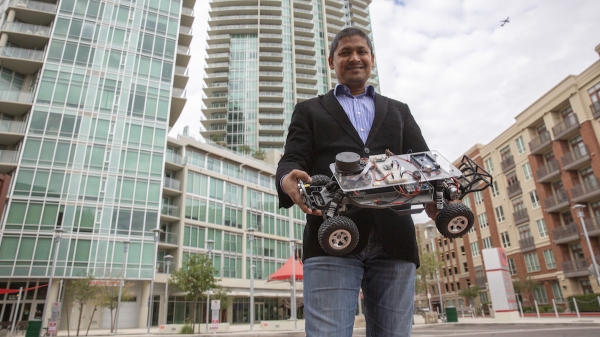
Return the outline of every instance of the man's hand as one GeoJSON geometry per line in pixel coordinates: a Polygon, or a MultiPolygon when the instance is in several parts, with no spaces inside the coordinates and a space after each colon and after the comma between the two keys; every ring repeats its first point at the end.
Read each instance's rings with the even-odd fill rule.
{"type": "Polygon", "coordinates": [[[295,204],[299,206],[304,213],[318,216],[322,216],[321,210],[314,211],[307,206],[302,198],[298,189],[298,179],[299,179],[306,183],[310,183],[312,180],[309,175],[305,172],[300,170],[295,169],[285,176],[281,182],[281,186],[283,190],[292,200],[295,204]]]}
{"type": "Polygon", "coordinates": [[[425,211],[426,213],[430,218],[431,219],[435,221],[438,213],[439,211],[437,208],[435,201],[433,201],[425,205],[425,211]]]}

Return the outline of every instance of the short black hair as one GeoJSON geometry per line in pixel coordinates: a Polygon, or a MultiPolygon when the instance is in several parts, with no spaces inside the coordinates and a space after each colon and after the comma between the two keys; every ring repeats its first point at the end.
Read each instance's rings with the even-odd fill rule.
{"type": "Polygon", "coordinates": [[[334,38],[331,44],[330,49],[329,57],[333,59],[335,50],[337,49],[340,40],[346,37],[349,37],[357,35],[363,37],[366,41],[372,55],[373,53],[373,48],[372,43],[370,39],[366,33],[360,29],[355,27],[347,27],[340,31],[334,38]]]}

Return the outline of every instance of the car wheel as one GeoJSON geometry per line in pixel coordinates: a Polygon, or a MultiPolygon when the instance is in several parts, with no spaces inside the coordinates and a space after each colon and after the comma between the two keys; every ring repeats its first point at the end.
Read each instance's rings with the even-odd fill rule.
{"type": "Polygon", "coordinates": [[[319,242],[324,251],[330,255],[339,256],[345,255],[351,252],[356,246],[358,244],[359,236],[358,228],[352,220],[344,216],[337,216],[326,219],[321,225],[319,229],[318,236],[319,242]]]}
{"type": "Polygon", "coordinates": [[[316,174],[318,175],[311,176],[312,181],[310,185],[312,186],[310,187],[319,186],[324,186],[328,184],[331,180],[331,178],[325,175],[320,174],[316,174]]]}
{"type": "Polygon", "coordinates": [[[447,204],[438,214],[436,218],[436,226],[438,230],[444,237],[451,238],[456,238],[461,237],[471,229],[474,223],[474,215],[470,208],[463,204],[447,204]]]}

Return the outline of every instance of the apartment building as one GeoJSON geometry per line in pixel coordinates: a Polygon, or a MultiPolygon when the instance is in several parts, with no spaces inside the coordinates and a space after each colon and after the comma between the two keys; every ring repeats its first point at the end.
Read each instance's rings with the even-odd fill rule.
{"type": "MultiPolygon", "coordinates": [[[[236,150],[243,146],[248,146],[254,150],[282,149],[295,104],[327,92],[337,84],[335,73],[330,70],[327,63],[330,44],[337,33],[347,26],[356,26],[371,35],[370,17],[368,10],[369,0],[250,0],[246,1],[226,0],[211,0],[210,5],[210,16],[206,54],[206,71],[203,103],[205,119],[201,121],[205,130],[201,131],[202,136],[236,150]]],[[[377,72],[374,68],[369,82],[379,91],[377,72]]]]}
{"type": "MultiPolygon", "coordinates": [[[[150,230],[160,225],[161,197],[168,130],[178,118],[186,102],[185,91],[195,0],[147,0],[129,1],[72,0],[52,1],[9,0],[0,5],[0,172],[4,176],[1,200],[7,199],[0,223],[0,289],[34,288],[26,292],[16,313],[16,294],[0,295],[0,320],[5,322],[15,318],[20,321],[41,318],[47,291],[52,302],[58,298],[60,282],[89,274],[99,278],[116,278],[124,272],[127,280],[135,284],[135,300],[125,303],[120,322],[121,327],[146,327],[148,289],[153,273],[153,234],[150,230]],[[57,254],[53,283],[47,288],[52,267],[55,250],[57,254]],[[53,240],[57,227],[65,231],[59,244],[53,240]],[[130,242],[127,262],[124,268],[124,248],[130,242]]],[[[109,316],[100,312],[91,328],[110,327],[109,316]]],[[[67,325],[62,319],[60,329],[67,325]]]]}
{"type": "MultiPolygon", "coordinates": [[[[475,212],[475,227],[462,239],[467,261],[454,264],[461,272],[468,270],[470,283],[480,287],[480,302],[485,303],[490,299],[484,264],[481,255],[482,248],[501,247],[506,251],[511,274],[516,281],[534,280],[538,286],[517,295],[524,306],[533,306],[535,300],[540,305],[552,305],[552,301],[564,306],[567,296],[600,292],[599,281],[593,276],[592,255],[600,262],[600,157],[599,127],[600,109],[600,61],[596,61],[580,74],[568,76],[517,116],[514,124],[487,145],[476,144],[465,153],[493,175],[493,184],[491,188],[468,195],[462,200],[475,212]],[[583,205],[583,221],[578,215],[574,205],[583,205]],[[591,251],[583,232],[584,224],[590,241],[591,251]]],[[[595,50],[600,53],[600,45],[595,50]]]]}

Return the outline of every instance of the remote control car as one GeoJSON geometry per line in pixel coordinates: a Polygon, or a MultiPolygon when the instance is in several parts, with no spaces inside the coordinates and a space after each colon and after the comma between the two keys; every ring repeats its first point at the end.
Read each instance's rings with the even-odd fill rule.
{"type": "Polygon", "coordinates": [[[347,215],[362,208],[391,209],[402,215],[421,213],[425,205],[434,201],[439,212],[435,220],[438,231],[444,236],[450,238],[461,237],[470,230],[474,222],[474,213],[465,205],[454,201],[460,200],[468,193],[484,190],[492,184],[492,176],[467,156],[463,157],[458,168],[434,151],[396,155],[388,150],[384,154],[361,158],[357,153],[345,152],[337,154],[335,163],[330,164],[333,178],[323,175],[312,176],[312,182],[308,184],[298,180],[298,187],[303,200],[310,209],[322,211],[325,220],[320,227],[318,235],[321,247],[329,254],[339,256],[350,253],[357,245],[359,238],[358,228],[347,215]]]}

